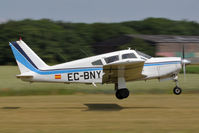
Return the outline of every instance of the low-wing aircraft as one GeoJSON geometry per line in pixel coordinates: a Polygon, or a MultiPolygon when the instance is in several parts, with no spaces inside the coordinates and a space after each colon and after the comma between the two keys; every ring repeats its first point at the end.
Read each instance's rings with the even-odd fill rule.
{"type": "MultiPolygon", "coordinates": [[[[98,83],[103,84],[107,83],[107,84],[111,83],[115,84],[115,94],[118,99],[123,99],[129,97],[129,91],[126,87],[126,82],[139,80],[160,79],[158,80],[170,79],[176,82],[176,86],[173,90],[174,94],[179,95],[182,91],[178,84],[178,74],[183,65],[185,71],[185,64],[191,63],[189,61],[183,58],[177,57],[161,57],[155,58],[138,51],[129,49],[99,55],[85,58],[56,65],[49,66],[34,52],[28,46],[24,41],[20,39],[20,40],[8,44],[10,45],[21,73],[17,77],[24,81],[33,82],[46,82],[69,83],[89,83],[94,85],[98,83]]],[[[184,47],[183,52],[184,54],[184,47]]]]}

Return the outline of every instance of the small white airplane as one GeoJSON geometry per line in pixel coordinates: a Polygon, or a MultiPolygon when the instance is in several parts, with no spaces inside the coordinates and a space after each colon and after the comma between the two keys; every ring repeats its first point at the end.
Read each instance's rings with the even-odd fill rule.
{"type": "MultiPolygon", "coordinates": [[[[191,62],[183,58],[182,60],[180,57],[164,57],[154,58],[138,51],[128,49],[99,55],[85,58],[65,63],[52,66],[49,66],[27,46],[25,42],[21,40],[15,42],[9,43],[13,52],[21,74],[16,76],[24,81],[33,82],[42,82],[77,83],[81,83],[92,84],[96,87],[96,83],[104,84],[115,83],[115,94],[118,99],[123,99],[129,97],[129,91],[126,87],[126,82],[130,81],[143,80],[156,79],[163,80],[168,79],[172,80],[176,82],[176,86],[173,90],[174,94],[179,95],[182,91],[180,87],[178,87],[178,76],[177,76],[183,65],[184,67],[184,73],[185,71],[185,65],[191,62]]],[[[183,52],[184,54],[184,47],[183,52]]]]}

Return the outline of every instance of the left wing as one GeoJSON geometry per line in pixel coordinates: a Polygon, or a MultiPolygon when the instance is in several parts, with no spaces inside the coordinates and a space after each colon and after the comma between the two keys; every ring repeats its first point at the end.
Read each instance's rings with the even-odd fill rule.
{"type": "Polygon", "coordinates": [[[102,82],[105,83],[117,83],[118,81],[118,77],[124,77],[125,79],[125,81],[132,81],[140,79],[145,77],[145,75],[142,75],[142,72],[144,64],[145,61],[140,59],[139,60],[127,61],[120,62],[122,61],[112,64],[104,65],[103,68],[104,76],[103,74],[102,82]]]}

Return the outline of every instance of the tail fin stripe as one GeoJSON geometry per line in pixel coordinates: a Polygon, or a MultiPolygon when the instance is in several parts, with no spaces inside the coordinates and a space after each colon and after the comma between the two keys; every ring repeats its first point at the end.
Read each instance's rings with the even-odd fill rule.
{"type": "Polygon", "coordinates": [[[17,42],[12,42],[13,46],[27,59],[37,70],[38,68],[28,56],[18,44],[17,42]]]}
{"type": "Polygon", "coordinates": [[[17,47],[14,47],[14,45],[10,43],[11,48],[16,59],[16,60],[22,64],[27,68],[32,71],[36,72],[40,71],[34,67],[20,52],[15,48],[17,47]]]}

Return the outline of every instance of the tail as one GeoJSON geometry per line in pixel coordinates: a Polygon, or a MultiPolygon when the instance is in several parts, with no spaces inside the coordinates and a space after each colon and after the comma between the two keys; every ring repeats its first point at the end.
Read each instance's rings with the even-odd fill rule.
{"type": "Polygon", "coordinates": [[[10,46],[14,55],[20,71],[21,73],[21,74],[32,71],[36,71],[41,68],[44,67],[48,67],[48,65],[33,51],[27,46],[25,42],[20,39],[20,40],[15,42],[9,43],[10,46]]]}

